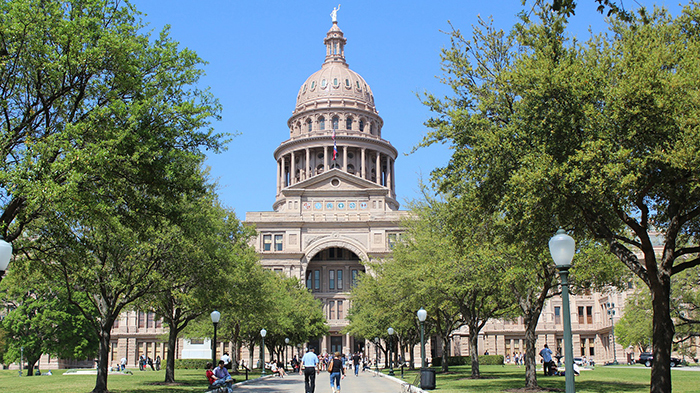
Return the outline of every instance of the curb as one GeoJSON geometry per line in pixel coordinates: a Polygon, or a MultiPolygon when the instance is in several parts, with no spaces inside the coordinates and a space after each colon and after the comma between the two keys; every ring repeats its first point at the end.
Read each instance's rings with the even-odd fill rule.
{"type": "Polygon", "coordinates": [[[269,375],[261,376],[256,378],[245,380],[236,383],[231,386],[234,388],[245,385],[254,381],[257,381],[263,379],[268,379],[273,377],[275,376],[271,374],[269,375]]]}
{"type": "MultiPolygon", "coordinates": [[[[369,370],[377,376],[388,378],[390,380],[400,385],[404,386],[408,384],[408,383],[396,377],[387,375],[380,372],[377,372],[373,370],[369,370]]],[[[415,393],[429,393],[429,392],[422,389],[417,386],[415,386],[411,385],[410,392],[415,393]]]]}

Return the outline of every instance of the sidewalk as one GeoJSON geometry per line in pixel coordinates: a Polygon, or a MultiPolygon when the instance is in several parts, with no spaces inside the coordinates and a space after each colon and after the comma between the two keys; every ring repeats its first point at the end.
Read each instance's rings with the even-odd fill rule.
{"type": "MultiPolygon", "coordinates": [[[[348,372],[347,376],[341,382],[341,392],[346,393],[394,393],[401,392],[403,387],[399,379],[380,374],[376,377],[374,372],[367,371],[360,372],[357,378],[352,372],[348,372]]],[[[286,393],[291,392],[300,393],[304,392],[304,377],[298,374],[289,374],[289,376],[282,378],[269,376],[264,378],[259,378],[234,385],[235,391],[240,393],[251,392],[261,393],[265,392],[274,393],[286,393]]],[[[330,382],[330,373],[323,371],[316,378],[316,386],[315,393],[331,393],[330,382]]],[[[413,392],[421,392],[418,388],[413,392]]]]}

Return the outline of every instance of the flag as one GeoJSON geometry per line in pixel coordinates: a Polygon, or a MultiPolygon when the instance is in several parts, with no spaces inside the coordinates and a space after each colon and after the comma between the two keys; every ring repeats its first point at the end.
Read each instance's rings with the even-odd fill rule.
{"type": "Polygon", "coordinates": [[[335,130],[334,128],[332,133],[333,145],[333,161],[337,160],[336,159],[337,153],[337,147],[335,135],[335,130]]]}

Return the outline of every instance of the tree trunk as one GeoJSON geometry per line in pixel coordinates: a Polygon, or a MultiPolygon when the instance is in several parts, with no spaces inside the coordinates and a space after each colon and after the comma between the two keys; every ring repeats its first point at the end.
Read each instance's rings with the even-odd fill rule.
{"type": "Polygon", "coordinates": [[[112,323],[106,322],[100,325],[99,342],[99,354],[97,371],[96,384],[92,392],[93,393],[108,393],[107,385],[108,369],[108,360],[110,345],[112,323]]]}
{"type": "Polygon", "coordinates": [[[411,344],[410,346],[409,353],[409,357],[410,359],[409,364],[409,368],[410,370],[414,370],[415,368],[415,356],[414,354],[415,344],[411,344]]]}
{"type": "Polygon", "coordinates": [[[537,388],[538,386],[536,375],[536,331],[537,321],[539,318],[539,313],[537,318],[526,318],[525,343],[525,384],[526,388],[537,388]]]}
{"type": "Polygon", "coordinates": [[[441,372],[445,372],[449,371],[448,361],[449,349],[449,334],[448,334],[442,337],[442,339],[443,348],[442,353],[442,361],[441,372]]]}
{"type": "Polygon", "coordinates": [[[168,349],[164,382],[169,383],[175,382],[174,373],[175,364],[176,346],[177,341],[178,333],[175,322],[168,322],[169,327],[170,326],[168,338],[168,349]]]}
{"type": "Polygon", "coordinates": [[[650,393],[668,393],[672,392],[670,362],[672,343],[675,332],[675,328],[670,315],[670,279],[659,281],[652,280],[652,286],[651,290],[653,314],[653,341],[652,345],[653,357],[653,362],[651,372],[651,378],[650,393]]]}
{"type": "Polygon", "coordinates": [[[470,326],[469,329],[470,334],[469,337],[470,352],[471,370],[471,378],[480,378],[479,361],[478,356],[478,331],[470,326]]]}
{"type": "Polygon", "coordinates": [[[249,352],[249,361],[248,368],[251,370],[256,366],[253,364],[254,358],[254,352],[255,347],[254,343],[252,343],[248,346],[249,352]]]}

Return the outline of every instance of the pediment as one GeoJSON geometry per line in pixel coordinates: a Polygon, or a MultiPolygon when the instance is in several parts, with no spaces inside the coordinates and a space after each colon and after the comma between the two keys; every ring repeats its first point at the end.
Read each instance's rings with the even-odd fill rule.
{"type": "Polygon", "coordinates": [[[355,175],[334,168],[329,171],[305,180],[284,189],[282,193],[290,192],[295,194],[299,192],[305,193],[312,191],[325,191],[334,193],[348,191],[379,191],[383,193],[387,191],[387,188],[355,175]]]}

